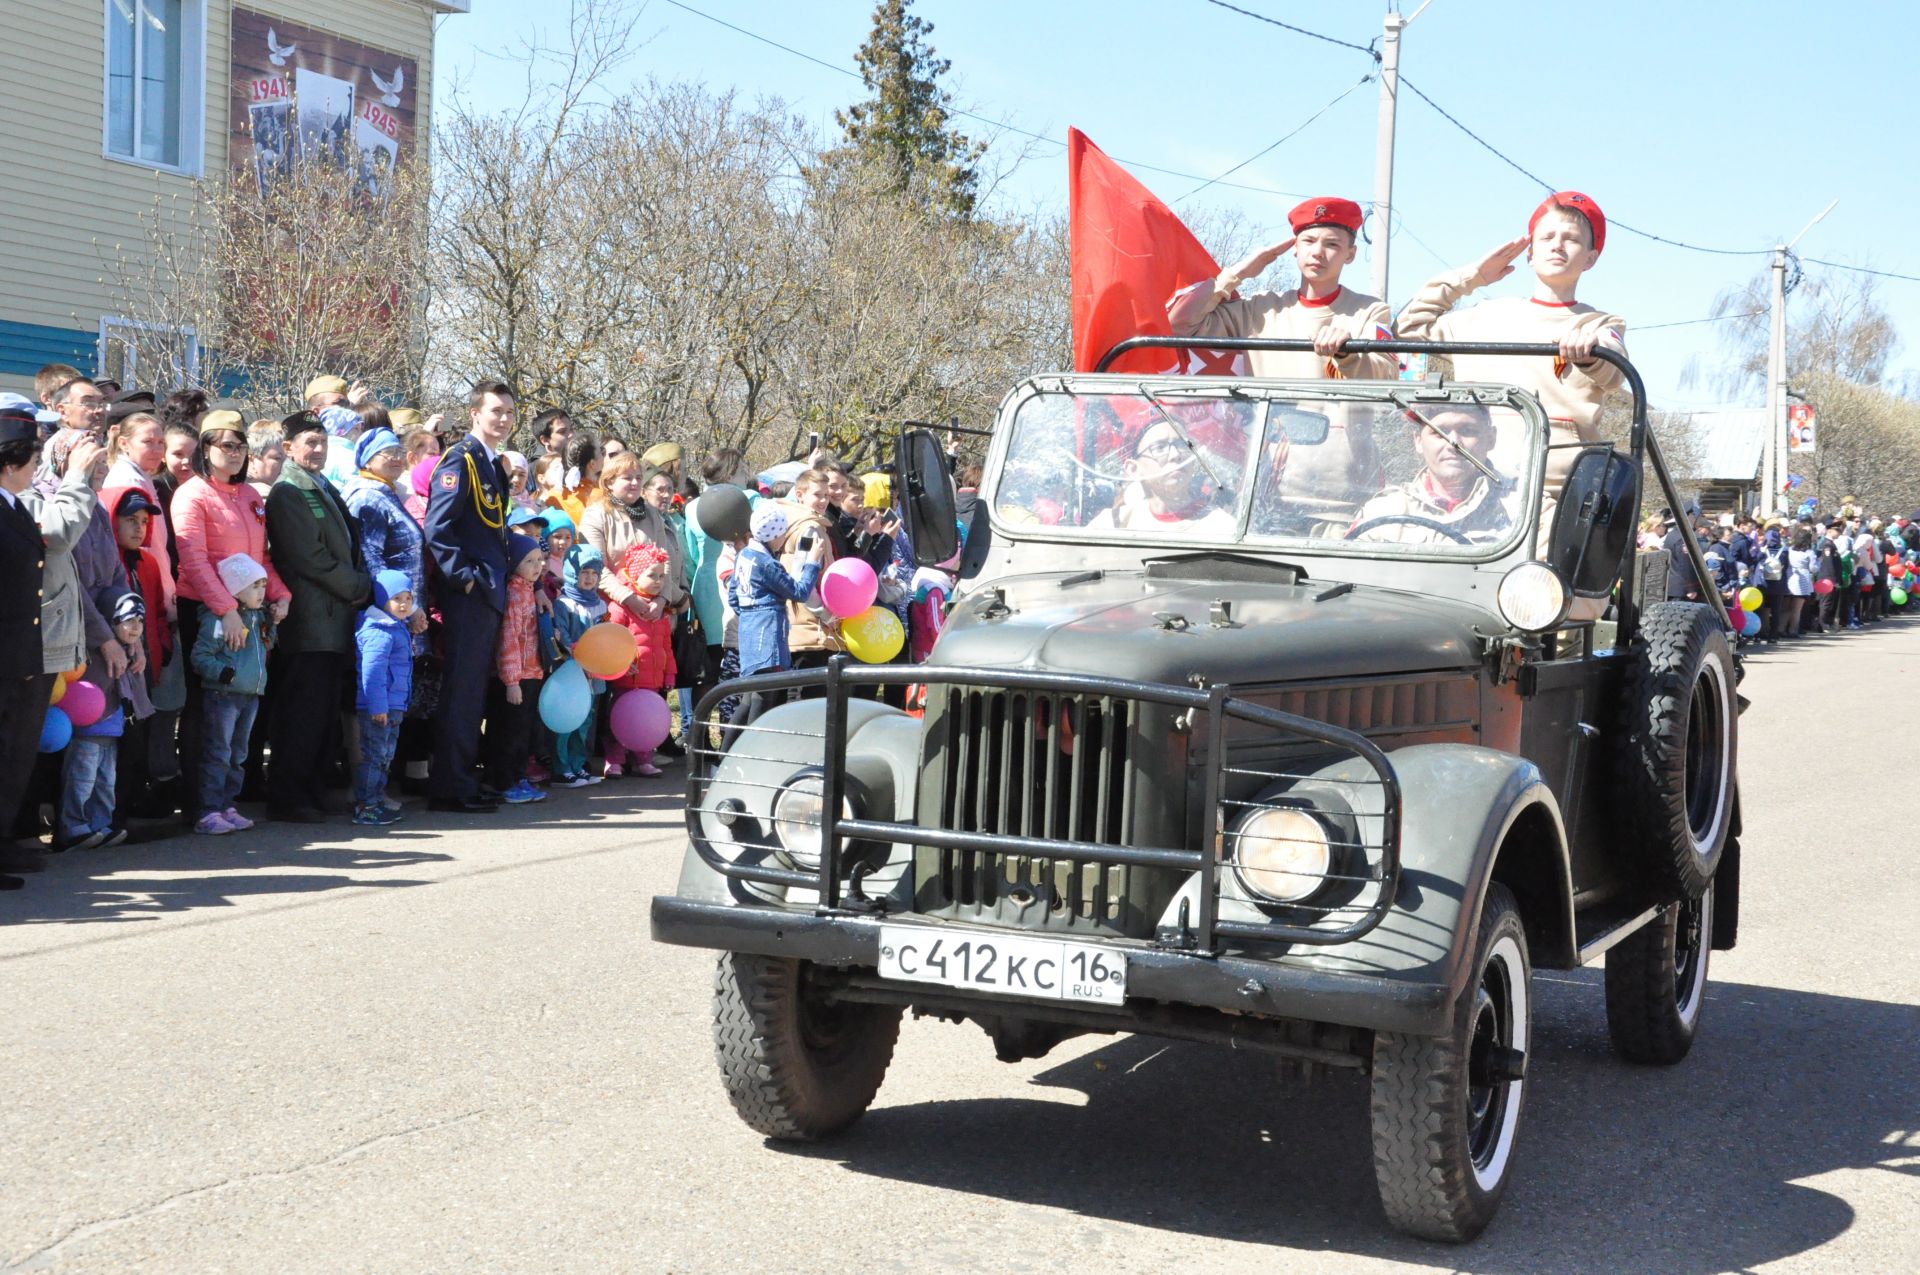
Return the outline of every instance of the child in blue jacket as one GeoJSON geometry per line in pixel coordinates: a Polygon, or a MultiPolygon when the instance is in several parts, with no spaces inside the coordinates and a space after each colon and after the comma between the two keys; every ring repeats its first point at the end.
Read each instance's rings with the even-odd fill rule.
{"type": "MultiPolygon", "coordinates": [[[[569,551],[563,563],[563,587],[554,605],[553,622],[561,650],[570,656],[573,646],[588,629],[608,619],[608,604],[598,591],[599,578],[605,564],[601,553],[590,545],[578,544],[569,551]]],[[[600,715],[607,685],[601,679],[589,677],[588,682],[596,702],[586,721],[573,731],[555,737],[555,779],[563,787],[578,788],[602,781],[588,769],[588,755],[592,732],[600,715]]]]}
{"type": "Polygon", "coordinates": [[[386,826],[401,819],[400,807],[386,798],[386,787],[399,733],[412,691],[412,637],[407,623],[416,606],[410,577],[390,568],[376,573],[374,603],[362,612],[356,630],[357,661],[356,708],[359,723],[360,759],[354,774],[354,824],[365,826],[386,826]]]}

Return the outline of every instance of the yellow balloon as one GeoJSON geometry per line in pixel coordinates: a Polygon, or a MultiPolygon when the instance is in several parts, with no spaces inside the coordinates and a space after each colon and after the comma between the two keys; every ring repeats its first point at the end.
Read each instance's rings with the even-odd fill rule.
{"type": "Polygon", "coordinates": [[[637,643],[632,633],[621,624],[607,621],[592,626],[574,643],[573,656],[585,671],[603,680],[617,678],[625,674],[634,661],[637,651],[637,643]]]}
{"type": "Polygon", "coordinates": [[[1764,602],[1764,595],[1760,589],[1749,586],[1740,590],[1737,596],[1740,607],[1747,612],[1757,611],[1764,602]]]}
{"type": "Polygon", "coordinates": [[[899,653],[905,643],[905,631],[897,616],[888,609],[875,605],[858,615],[842,622],[841,635],[850,654],[864,663],[877,664],[889,662],[899,653]]]}
{"type": "Polygon", "coordinates": [[[67,691],[68,683],[64,677],[56,677],[52,687],[50,699],[50,705],[56,705],[60,703],[67,691]]]}

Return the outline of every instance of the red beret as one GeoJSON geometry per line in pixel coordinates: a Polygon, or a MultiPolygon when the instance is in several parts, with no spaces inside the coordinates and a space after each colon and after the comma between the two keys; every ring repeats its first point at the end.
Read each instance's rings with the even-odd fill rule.
{"type": "Polygon", "coordinates": [[[1589,197],[1577,191],[1559,191],[1549,196],[1535,209],[1528,222],[1528,235],[1531,236],[1537,223],[1548,210],[1557,207],[1579,212],[1591,225],[1594,251],[1599,251],[1604,248],[1607,229],[1606,219],[1600,207],[1589,197]]]}
{"type": "Polygon", "coordinates": [[[1312,227],[1326,225],[1337,226],[1357,235],[1363,221],[1363,214],[1359,204],[1343,198],[1324,197],[1306,200],[1292,209],[1288,215],[1292,230],[1297,235],[1312,227]]]}

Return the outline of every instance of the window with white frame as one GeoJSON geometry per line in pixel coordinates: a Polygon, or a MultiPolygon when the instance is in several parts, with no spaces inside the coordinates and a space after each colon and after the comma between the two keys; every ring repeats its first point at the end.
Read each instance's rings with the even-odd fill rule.
{"type": "Polygon", "coordinates": [[[162,394],[167,390],[195,383],[199,357],[198,337],[193,327],[146,323],[115,317],[104,317],[100,320],[98,346],[98,375],[114,380],[124,387],[146,389],[162,394]]]}
{"type": "Polygon", "coordinates": [[[200,164],[203,85],[205,58],[205,0],[104,0],[106,65],[104,149],[108,156],[185,172],[197,172],[200,164]]]}

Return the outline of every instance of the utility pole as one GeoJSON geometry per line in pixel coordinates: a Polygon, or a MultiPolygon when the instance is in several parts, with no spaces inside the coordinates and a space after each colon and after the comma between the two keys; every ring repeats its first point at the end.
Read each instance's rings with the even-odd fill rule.
{"type": "Polygon", "coordinates": [[[1403,17],[1391,0],[1384,23],[1380,63],[1380,95],[1376,158],[1376,179],[1373,219],[1372,286],[1374,295],[1388,301],[1391,216],[1400,41],[1401,33],[1433,0],[1425,0],[1412,15],[1403,17]]]}
{"type": "Polygon", "coordinates": [[[1785,277],[1789,250],[1838,204],[1837,198],[1832,201],[1790,240],[1774,249],[1771,271],[1771,292],[1767,390],[1767,442],[1763,458],[1763,512],[1771,513],[1782,501],[1781,486],[1787,477],[1789,460],[1787,422],[1788,375],[1786,354],[1785,277]]]}

